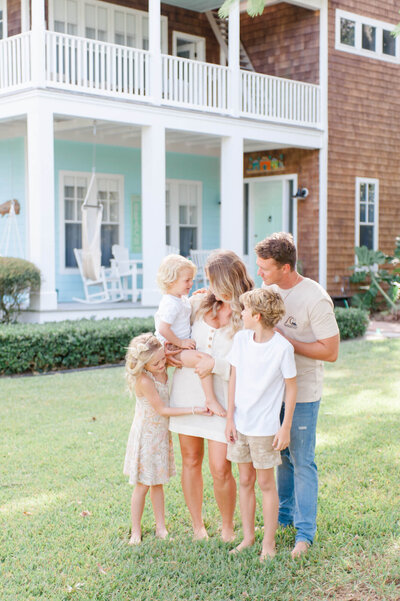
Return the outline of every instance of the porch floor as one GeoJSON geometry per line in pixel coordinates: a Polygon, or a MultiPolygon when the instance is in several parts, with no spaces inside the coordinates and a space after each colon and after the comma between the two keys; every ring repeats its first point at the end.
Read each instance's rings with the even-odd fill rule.
{"type": "Polygon", "coordinates": [[[108,319],[121,318],[146,317],[153,316],[156,311],[157,307],[153,306],[144,306],[139,302],[122,301],[118,302],[108,302],[91,304],[76,302],[68,302],[58,303],[57,309],[53,310],[43,311],[27,310],[22,312],[19,321],[25,323],[40,323],[61,321],[68,320],[91,319],[99,319],[110,318],[108,319]]]}

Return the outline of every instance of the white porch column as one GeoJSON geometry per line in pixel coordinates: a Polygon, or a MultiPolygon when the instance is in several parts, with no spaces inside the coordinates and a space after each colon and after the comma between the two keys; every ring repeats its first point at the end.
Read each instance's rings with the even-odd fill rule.
{"type": "Polygon", "coordinates": [[[143,262],[143,283],[142,304],[153,306],[158,305],[161,295],[156,282],[156,276],[159,265],[166,253],[166,211],[165,204],[166,200],[165,183],[165,128],[157,124],[142,128],[141,168],[142,172],[142,240],[143,262]]]}
{"type": "Polygon", "coordinates": [[[241,85],[240,76],[240,2],[235,2],[231,7],[229,15],[228,55],[229,79],[229,97],[228,102],[233,116],[238,116],[240,112],[240,89],[241,85]]]}
{"type": "Polygon", "coordinates": [[[328,9],[327,2],[322,2],[320,10],[320,42],[319,69],[321,96],[321,125],[323,129],[323,143],[319,153],[319,282],[325,289],[327,285],[327,242],[328,228],[327,224],[328,220],[328,9]]]}
{"type": "Polygon", "coordinates": [[[243,255],[244,224],[243,205],[243,138],[236,136],[234,137],[223,137],[221,141],[221,210],[220,217],[221,221],[220,234],[220,247],[226,249],[232,250],[242,257],[243,255]]]}
{"type": "Polygon", "coordinates": [[[32,0],[31,5],[32,22],[31,29],[31,60],[32,82],[35,87],[43,87],[45,82],[45,9],[44,0],[32,0]]]}
{"type": "Polygon", "coordinates": [[[161,104],[161,78],[162,74],[161,53],[161,5],[160,0],[149,0],[149,48],[151,61],[150,76],[150,91],[154,104],[161,104]]]}
{"type": "Polygon", "coordinates": [[[57,297],[55,289],[55,226],[54,175],[54,143],[53,114],[39,99],[31,102],[31,109],[27,115],[27,132],[28,192],[28,205],[29,259],[41,270],[42,280],[40,292],[31,295],[31,308],[38,310],[51,310],[57,308],[57,297]]]}
{"type": "Polygon", "coordinates": [[[21,33],[28,31],[30,28],[30,11],[29,0],[21,0],[21,33]]]}

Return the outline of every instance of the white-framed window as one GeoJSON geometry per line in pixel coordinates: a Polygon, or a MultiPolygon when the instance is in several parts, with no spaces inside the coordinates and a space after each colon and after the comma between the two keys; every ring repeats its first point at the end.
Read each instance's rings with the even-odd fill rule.
{"type": "Polygon", "coordinates": [[[0,0],[0,39],[2,39],[6,38],[8,34],[7,21],[7,0],[0,0]]]}
{"type": "MultiPolygon", "coordinates": [[[[82,207],[91,177],[91,173],[61,171],[60,176],[60,224],[61,230],[60,241],[61,273],[67,273],[77,268],[73,249],[82,247],[82,207]]],[[[110,266],[111,250],[113,244],[120,244],[122,240],[123,214],[123,175],[96,174],[95,188],[97,192],[97,201],[103,205],[103,211],[101,229],[102,266],[110,266]]]]}
{"type": "Polygon", "coordinates": [[[190,249],[201,249],[201,216],[202,194],[202,182],[182,180],[167,180],[166,185],[166,245],[170,245],[180,249],[180,253],[184,256],[189,256],[190,249]]]}
{"type": "MultiPolygon", "coordinates": [[[[149,46],[148,21],[148,12],[141,11],[97,0],[87,0],[83,2],[76,0],[49,0],[49,29],[55,31],[111,43],[148,50],[149,46]]],[[[167,17],[161,16],[161,49],[163,53],[168,53],[168,22],[167,17]]]]}
{"type": "Polygon", "coordinates": [[[173,55],[194,60],[205,61],[205,38],[181,32],[173,31],[173,55]]]}
{"type": "Polygon", "coordinates": [[[378,246],[379,207],[379,179],[364,178],[356,177],[356,206],[355,221],[356,225],[355,236],[355,246],[365,246],[370,249],[377,250],[378,246]]]}
{"type": "Polygon", "coordinates": [[[400,62],[400,43],[398,38],[392,36],[392,32],[396,25],[369,18],[360,15],[337,9],[336,12],[336,25],[335,48],[342,51],[377,59],[396,63],[400,62]]]}

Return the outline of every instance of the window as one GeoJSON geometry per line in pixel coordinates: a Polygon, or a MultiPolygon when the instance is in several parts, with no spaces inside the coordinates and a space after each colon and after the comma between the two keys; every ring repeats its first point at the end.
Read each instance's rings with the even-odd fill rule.
{"type": "MultiPolygon", "coordinates": [[[[82,246],[82,233],[81,229],[82,217],[82,207],[87,191],[91,175],[84,173],[64,173],[60,174],[61,187],[62,221],[62,257],[62,267],[68,269],[77,267],[73,250],[82,246]]],[[[101,241],[102,265],[110,266],[112,244],[120,244],[123,177],[119,176],[110,176],[97,173],[95,187],[97,191],[97,201],[103,205],[103,210],[101,230],[101,241]]]]}
{"type": "Polygon", "coordinates": [[[201,232],[200,233],[201,215],[201,202],[202,188],[200,182],[188,181],[169,180],[166,185],[166,244],[179,247],[180,253],[184,256],[189,256],[190,250],[200,248],[201,232]]]}
{"type": "Polygon", "coordinates": [[[379,206],[379,180],[375,179],[361,178],[356,178],[356,221],[355,246],[365,246],[369,249],[378,250],[378,228],[379,206]]]}
{"type": "Polygon", "coordinates": [[[395,25],[372,19],[344,11],[340,10],[336,10],[336,49],[352,53],[390,62],[400,62],[400,48],[398,39],[392,35],[395,25]]]}
{"type": "MultiPolygon", "coordinates": [[[[141,11],[95,0],[89,0],[82,2],[75,0],[49,0],[49,28],[55,31],[111,43],[148,50],[149,46],[148,31],[148,13],[141,11]]],[[[168,26],[167,17],[162,16],[161,21],[161,42],[162,52],[166,53],[168,46],[168,26]]],[[[1,2],[6,0],[0,0],[0,10],[1,2]]]]}
{"type": "Polygon", "coordinates": [[[173,33],[173,55],[184,58],[203,61],[205,60],[205,38],[175,31],[173,33]]]}
{"type": "Polygon", "coordinates": [[[4,39],[7,35],[7,0],[0,0],[0,39],[4,39]]]}

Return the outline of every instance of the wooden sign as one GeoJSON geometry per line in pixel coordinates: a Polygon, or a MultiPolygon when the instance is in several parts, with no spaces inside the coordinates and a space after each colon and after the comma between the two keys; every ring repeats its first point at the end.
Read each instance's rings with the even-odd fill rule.
{"type": "Polygon", "coordinates": [[[245,175],[252,175],[269,174],[281,171],[285,168],[283,154],[276,155],[263,153],[253,153],[247,155],[245,159],[245,175]]]}

